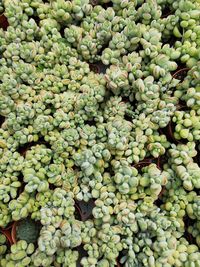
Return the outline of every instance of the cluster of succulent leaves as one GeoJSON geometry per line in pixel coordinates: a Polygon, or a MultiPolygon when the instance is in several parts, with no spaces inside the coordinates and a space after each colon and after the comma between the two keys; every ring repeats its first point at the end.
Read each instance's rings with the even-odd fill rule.
{"type": "Polygon", "coordinates": [[[200,266],[200,167],[199,163],[200,135],[200,0],[102,0],[96,1],[82,0],[2,0],[0,4],[0,10],[8,20],[9,28],[0,30],[0,224],[0,231],[14,221],[20,221],[29,218],[42,226],[36,243],[23,236],[30,229],[26,224],[17,237],[17,243],[10,247],[2,231],[0,235],[0,266],[19,267],[27,266],[60,267],[75,267],[78,261],[84,267],[115,267],[118,261],[124,267],[139,267],[196,267],[200,266]],[[84,220],[77,216],[76,202],[83,201],[87,203],[92,200],[94,204],[90,217],[84,220]],[[92,64],[102,64],[107,71],[96,73],[92,69],[92,64]],[[188,69],[185,77],[174,76],[175,71],[184,67],[188,69]],[[140,162],[150,158],[152,163],[141,168],[140,162]],[[165,128],[171,125],[173,136],[169,136],[165,128]],[[159,157],[164,157],[165,164],[158,166],[159,157]]]}

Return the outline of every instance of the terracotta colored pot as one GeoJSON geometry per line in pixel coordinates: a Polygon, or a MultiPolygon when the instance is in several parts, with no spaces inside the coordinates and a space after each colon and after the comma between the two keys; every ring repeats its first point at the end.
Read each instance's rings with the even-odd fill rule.
{"type": "Polygon", "coordinates": [[[0,230],[0,232],[5,236],[6,236],[7,239],[10,245],[14,244],[13,240],[12,239],[11,233],[11,229],[5,230],[4,229],[0,230]]]}
{"type": "Polygon", "coordinates": [[[4,28],[2,29],[6,30],[8,26],[9,26],[8,21],[4,14],[1,14],[0,17],[0,28],[4,28]]]}
{"type": "Polygon", "coordinates": [[[11,234],[12,240],[14,244],[17,243],[18,240],[24,240],[28,243],[32,243],[36,244],[38,239],[40,230],[41,230],[42,226],[39,222],[31,220],[30,218],[26,218],[19,221],[16,221],[14,222],[11,230],[11,234]],[[26,228],[27,226],[26,227],[27,223],[29,226],[34,224],[35,229],[34,230],[33,228],[34,232],[31,236],[31,230],[26,228]],[[21,236],[20,234],[21,230],[20,230],[25,224],[26,231],[21,236]]]}
{"type": "Polygon", "coordinates": [[[11,231],[13,223],[12,221],[11,224],[10,222],[6,228],[0,228],[3,230],[7,231],[7,230],[11,231]]]}
{"type": "Polygon", "coordinates": [[[17,243],[16,232],[16,228],[18,224],[18,221],[17,221],[13,223],[11,231],[11,236],[13,243],[13,244],[17,243]]]}

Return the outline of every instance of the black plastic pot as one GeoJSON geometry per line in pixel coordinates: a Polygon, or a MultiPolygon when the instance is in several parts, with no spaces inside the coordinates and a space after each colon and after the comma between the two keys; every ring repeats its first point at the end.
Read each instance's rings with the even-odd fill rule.
{"type": "Polygon", "coordinates": [[[76,201],[75,206],[79,214],[80,218],[82,221],[86,221],[88,219],[92,216],[92,211],[95,206],[94,200],[92,199],[87,202],[83,201],[76,201]]]}
{"type": "Polygon", "coordinates": [[[177,70],[173,75],[172,77],[176,79],[180,79],[178,80],[183,81],[187,74],[187,72],[191,69],[187,68],[182,68],[178,70],[177,70]]]}
{"type": "Polygon", "coordinates": [[[163,8],[161,18],[165,18],[172,14],[173,12],[170,8],[170,6],[168,5],[163,8]]]}
{"type": "Polygon", "coordinates": [[[12,239],[11,231],[12,227],[12,225],[10,225],[10,226],[4,229],[0,229],[0,231],[6,238],[10,245],[13,245],[14,243],[12,239]]]}
{"type": "Polygon", "coordinates": [[[109,67],[105,65],[100,61],[96,63],[91,63],[89,64],[90,68],[90,70],[96,73],[101,73],[105,74],[106,73],[106,69],[109,67]]]}
{"type": "Polygon", "coordinates": [[[87,251],[84,250],[84,246],[82,243],[80,246],[76,247],[76,251],[77,250],[79,254],[79,258],[77,262],[77,267],[81,267],[82,265],[80,263],[82,258],[84,257],[88,257],[88,255],[87,251]]]}
{"type": "Polygon", "coordinates": [[[156,163],[158,167],[158,168],[162,170],[163,168],[163,166],[166,162],[166,156],[159,156],[157,159],[157,163],[156,163]]]}
{"type": "Polygon", "coordinates": [[[134,168],[138,169],[138,170],[151,164],[154,163],[152,158],[148,159],[145,159],[133,165],[134,168]]]}
{"type": "Polygon", "coordinates": [[[90,69],[90,70],[94,72],[95,73],[100,73],[100,66],[99,68],[98,64],[95,64],[91,63],[90,65],[89,63],[90,69]]]}
{"type": "Polygon", "coordinates": [[[1,14],[0,17],[0,28],[4,28],[2,29],[6,30],[8,26],[9,26],[8,21],[4,14],[1,14]]]}
{"type": "Polygon", "coordinates": [[[151,164],[156,164],[159,169],[161,169],[159,165],[159,163],[158,159],[152,158],[147,158],[133,165],[133,167],[134,167],[139,170],[142,168],[147,166],[151,164]]]}

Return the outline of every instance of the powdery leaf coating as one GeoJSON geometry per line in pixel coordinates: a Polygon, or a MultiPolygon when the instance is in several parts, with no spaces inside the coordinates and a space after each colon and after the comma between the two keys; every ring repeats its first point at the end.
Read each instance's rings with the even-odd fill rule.
{"type": "MultiPolygon", "coordinates": [[[[122,265],[126,267],[195,267],[200,266],[200,214],[199,210],[200,168],[199,162],[200,144],[200,2],[193,0],[98,0],[5,0],[0,3],[0,52],[0,266],[15,267],[27,266],[32,267],[73,267],[79,264],[84,267],[112,267],[122,265]],[[26,222],[31,220],[41,226],[37,241],[33,244],[20,239],[9,248],[8,243],[12,222],[19,221],[26,222]]],[[[30,236],[34,236],[30,226],[30,236]]]]}

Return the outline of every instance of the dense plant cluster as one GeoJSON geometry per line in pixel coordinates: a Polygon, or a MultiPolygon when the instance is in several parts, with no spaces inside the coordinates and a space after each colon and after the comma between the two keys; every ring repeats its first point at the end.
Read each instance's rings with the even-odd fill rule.
{"type": "Polygon", "coordinates": [[[101,0],[97,1],[81,0],[2,0],[0,4],[0,10],[8,20],[9,27],[0,29],[0,225],[0,266],[7,267],[40,266],[47,267],[75,267],[79,261],[82,267],[112,267],[116,266],[135,267],[200,267],[200,261],[200,75],[200,0],[101,0]],[[4,234],[5,229],[15,221],[19,221],[31,220],[31,224],[23,223],[14,243],[10,246],[4,234]],[[40,225],[38,239],[34,242],[37,231],[33,222],[40,225]],[[184,68],[184,75],[177,75],[176,71],[184,68]],[[30,233],[32,223],[34,232],[30,233]]]}

